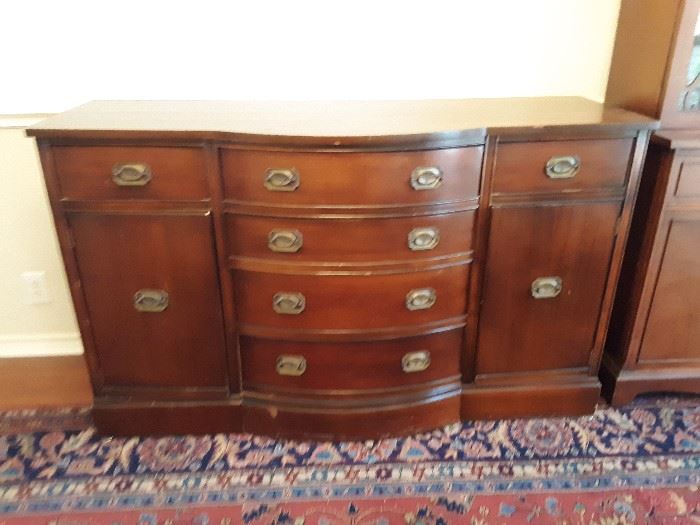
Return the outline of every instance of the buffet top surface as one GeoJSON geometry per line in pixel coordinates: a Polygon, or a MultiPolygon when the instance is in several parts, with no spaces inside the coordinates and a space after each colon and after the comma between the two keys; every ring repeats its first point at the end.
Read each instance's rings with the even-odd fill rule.
{"type": "Polygon", "coordinates": [[[49,118],[28,129],[28,135],[46,138],[127,138],[142,139],[196,138],[246,143],[285,144],[304,143],[310,146],[345,146],[421,142],[434,143],[439,146],[483,143],[487,134],[504,135],[572,129],[579,133],[603,127],[614,133],[643,129],[655,129],[658,124],[655,120],[625,110],[609,107],[580,97],[542,97],[532,98],[396,101],[277,101],[258,102],[236,101],[94,101],[49,118]]]}

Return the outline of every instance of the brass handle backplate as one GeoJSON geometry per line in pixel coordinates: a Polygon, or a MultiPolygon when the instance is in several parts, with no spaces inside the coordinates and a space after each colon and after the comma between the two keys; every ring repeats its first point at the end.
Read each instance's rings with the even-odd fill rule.
{"type": "Polygon", "coordinates": [[[296,190],[300,184],[300,175],[295,169],[277,168],[271,168],[266,171],[264,182],[265,188],[271,191],[283,191],[290,192],[296,190]]]}
{"type": "Polygon", "coordinates": [[[275,366],[276,371],[279,375],[292,376],[300,376],[304,374],[307,365],[304,357],[300,355],[281,355],[277,358],[275,366]]]}
{"type": "Polygon", "coordinates": [[[149,165],[142,163],[132,163],[130,164],[115,164],[112,169],[112,181],[119,186],[144,186],[149,183],[152,177],[151,169],[149,165]]]}
{"type": "Polygon", "coordinates": [[[414,190],[428,190],[437,188],[442,184],[443,178],[442,172],[438,167],[433,166],[429,167],[418,167],[413,170],[410,180],[411,185],[414,190]]]}
{"type": "Polygon", "coordinates": [[[301,248],[303,244],[303,236],[301,232],[297,230],[284,230],[272,229],[268,235],[268,245],[269,249],[275,252],[292,253],[298,252],[301,248]]]}
{"type": "Polygon", "coordinates": [[[280,314],[295,315],[301,314],[304,311],[306,303],[305,296],[299,292],[278,292],[273,297],[273,307],[274,311],[280,314]]]}
{"type": "Polygon", "coordinates": [[[164,311],[168,307],[169,301],[169,295],[165,290],[151,289],[141,289],[134,294],[133,299],[134,308],[138,311],[155,313],[164,311]]]}
{"type": "Polygon", "coordinates": [[[422,288],[418,289],[414,289],[408,292],[406,296],[405,303],[406,308],[410,311],[427,309],[431,308],[436,302],[436,291],[432,288],[422,288]]]}
{"type": "Polygon", "coordinates": [[[579,156],[555,156],[548,160],[545,167],[545,174],[552,179],[564,179],[573,178],[580,169],[581,163],[579,156]]]}
{"type": "Polygon", "coordinates": [[[426,370],[431,364],[430,352],[426,351],[417,351],[415,352],[407,352],[402,358],[401,363],[403,372],[410,373],[420,372],[426,370]]]}
{"type": "Polygon", "coordinates": [[[431,227],[427,227],[425,228],[416,228],[410,231],[408,235],[408,248],[413,251],[432,250],[438,245],[440,238],[439,229],[431,227]]]}
{"type": "Polygon", "coordinates": [[[546,277],[541,277],[534,280],[531,286],[531,293],[533,298],[538,299],[545,299],[557,297],[562,292],[562,279],[557,276],[550,276],[546,277]]]}

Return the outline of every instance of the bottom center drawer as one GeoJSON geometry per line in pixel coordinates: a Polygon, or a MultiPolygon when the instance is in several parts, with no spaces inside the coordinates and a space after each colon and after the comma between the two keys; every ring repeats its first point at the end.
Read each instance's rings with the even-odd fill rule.
{"type": "Polygon", "coordinates": [[[449,378],[456,379],[459,373],[463,329],[459,328],[437,334],[384,341],[335,343],[279,341],[249,337],[241,337],[240,344],[244,390],[265,391],[272,387],[281,390],[321,390],[328,391],[384,389],[416,385],[449,378]]]}

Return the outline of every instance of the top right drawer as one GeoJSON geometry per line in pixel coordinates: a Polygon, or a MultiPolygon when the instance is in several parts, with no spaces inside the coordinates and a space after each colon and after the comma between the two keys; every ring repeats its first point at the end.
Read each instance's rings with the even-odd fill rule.
{"type": "Polygon", "coordinates": [[[497,147],[493,188],[493,193],[545,193],[568,192],[584,190],[624,188],[634,139],[624,139],[551,141],[520,143],[501,143],[497,147]]]}

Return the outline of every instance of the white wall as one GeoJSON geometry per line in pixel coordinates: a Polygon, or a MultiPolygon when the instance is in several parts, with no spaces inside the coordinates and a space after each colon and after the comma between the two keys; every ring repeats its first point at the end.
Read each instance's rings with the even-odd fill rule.
{"type": "MultiPolygon", "coordinates": [[[[192,2],[140,0],[72,1],[0,1],[0,116],[57,112],[92,99],[320,99],[487,97],[577,95],[603,100],[620,0],[531,0],[411,1],[364,0],[311,2],[307,0],[222,2],[203,0],[192,2]]],[[[80,352],[80,345],[33,142],[16,129],[0,130],[0,356],[80,352]],[[30,306],[22,303],[20,272],[41,269],[47,274],[52,303],[30,306]]],[[[0,117],[0,128],[19,121],[0,117]]]]}
{"type": "Polygon", "coordinates": [[[41,1],[9,1],[0,3],[0,70],[5,74],[0,86],[0,114],[60,111],[91,99],[320,99],[488,97],[554,95],[581,95],[602,101],[620,0],[427,0],[417,1],[361,0],[211,1],[184,2],[155,0],[41,1]]]}
{"type": "Polygon", "coordinates": [[[68,288],[42,177],[38,157],[33,141],[26,138],[23,129],[6,127],[10,123],[5,119],[6,126],[0,129],[0,266],[0,357],[82,353],[82,347],[78,336],[76,319],[71,304],[68,288]],[[26,303],[20,275],[26,271],[45,271],[50,303],[31,305],[26,303]]]}

